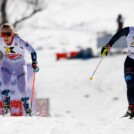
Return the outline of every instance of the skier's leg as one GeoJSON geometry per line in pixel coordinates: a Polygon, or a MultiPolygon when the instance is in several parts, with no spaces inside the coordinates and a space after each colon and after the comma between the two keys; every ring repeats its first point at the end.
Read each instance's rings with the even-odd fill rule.
{"type": "MultiPolygon", "coordinates": [[[[10,95],[9,94],[10,90],[9,89],[5,89],[7,90],[4,90],[1,92],[2,96],[3,103],[4,109],[10,109],[10,95]]],[[[7,113],[6,111],[5,113],[7,113]]]]}
{"type": "Polygon", "coordinates": [[[21,100],[23,104],[25,112],[26,112],[26,114],[31,116],[32,110],[30,106],[30,104],[29,97],[22,97],[21,100]]]}
{"type": "Polygon", "coordinates": [[[127,87],[127,96],[129,107],[128,105],[128,110],[126,114],[126,116],[130,116],[132,119],[134,116],[134,61],[128,57],[127,57],[125,61],[124,68],[124,75],[127,87]]]}
{"type": "Polygon", "coordinates": [[[30,103],[27,91],[26,87],[27,88],[26,84],[27,86],[27,69],[26,65],[25,65],[23,60],[21,61],[19,61],[19,63],[17,67],[18,68],[13,69],[15,70],[15,72],[17,79],[17,85],[20,93],[21,99],[22,102],[25,110],[26,114],[29,114],[30,116],[31,112],[30,103]]]}
{"type": "Polygon", "coordinates": [[[3,61],[1,67],[1,71],[2,83],[3,85],[2,86],[3,90],[8,89],[9,89],[10,84],[12,75],[12,71],[13,73],[11,66],[5,61],[3,61]]]}
{"type": "Polygon", "coordinates": [[[19,92],[21,96],[21,97],[25,97],[28,96],[26,88],[27,83],[27,79],[26,72],[23,70],[22,72],[21,70],[19,71],[20,70],[16,71],[17,80],[17,84],[19,92]]]}
{"type": "Polygon", "coordinates": [[[130,116],[130,118],[133,118],[134,116],[134,73],[130,72],[125,74],[125,78],[127,86],[127,93],[128,105],[129,103],[127,114],[126,112],[125,117],[130,116]]]}
{"type": "Polygon", "coordinates": [[[128,57],[127,57],[124,64],[124,76],[127,87],[127,92],[128,104],[131,105],[133,104],[134,106],[134,60],[128,57]]]}
{"type": "Polygon", "coordinates": [[[4,113],[7,113],[7,109],[10,109],[10,94],[9,96],[10,91],[9,88],[12,75],[12,69],[10,65],[5,61],[3,61],[1,66],[1,70],[2,82],[3,86],[2,84],[2,90],[1,95],[2,93],[2,98],[4,106],[4,109],[6,109],[6,112],[4,113]]]}
{"type": "Polygon", "coordinates": [[[129,72],[125,74],[125,79],[127,86],[127,96],[129,105],[134,105],[134,73],[133,72],[129,72]]]}

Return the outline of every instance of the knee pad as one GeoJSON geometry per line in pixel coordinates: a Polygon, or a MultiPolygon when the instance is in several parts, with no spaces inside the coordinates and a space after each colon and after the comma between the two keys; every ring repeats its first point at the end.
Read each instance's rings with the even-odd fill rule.
{"type": "Polygon", "coordinates": [[[21,100],[23,103],[27,103],[28,100],[29,102],[29,97],[22,97],[21,100]]]}
{"type": "Polygon", "coordinates": [[[133,90],[134,88],[134,74],[132,73],[129,73],[125,74],[125,79],[127,86],[127,88],[129,92],[133,90]]]}
{"type": "Polygon", "coordinates": [[[3,95],[8,96],[8,95],[10,91],[9,89],[6,89],[1,92],[2,94],[3,95]]]}
{"type": "Polygon", "coordinates": [[[5,102],[9,103],[10,101],[10,95],[9,97],[10,90],[8,89],[6,89],[1,92],[2,96],[2,100],[5,102]]]}
{"type": "Polygon", "coordinates": [[[125,80],[126,82],[130,82],[134,80],[134,74],[132,73],[126,73],[125,76],[125,80]]]}

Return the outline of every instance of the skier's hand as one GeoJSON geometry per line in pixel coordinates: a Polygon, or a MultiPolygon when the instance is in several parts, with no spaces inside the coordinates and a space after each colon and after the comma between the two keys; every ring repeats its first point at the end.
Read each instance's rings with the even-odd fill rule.
{"type": "Polygon", "coordinates": [[[102,56],[107,56],[109,51],[110,51],[110,47],[111,48],[109,44],[105,45],[107,46],[102,47],[101,52],[101,56],[104,57],[102,56]]]}
{"type": "Polygon", "coordinates": [[[32,66],[34,70],[34,72],[38,72],[39,70],[39,68],[36,63],[32,63],[32,66]]]}

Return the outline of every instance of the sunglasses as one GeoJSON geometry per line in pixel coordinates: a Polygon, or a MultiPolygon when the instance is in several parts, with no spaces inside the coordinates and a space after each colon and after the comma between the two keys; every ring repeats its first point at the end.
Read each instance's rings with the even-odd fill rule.
{"type": "Polygon", "coordinates": [[[12,35],[11,32],[1,32],[1,36],[4,37],[6,36],[9,37],[12,35]]]}

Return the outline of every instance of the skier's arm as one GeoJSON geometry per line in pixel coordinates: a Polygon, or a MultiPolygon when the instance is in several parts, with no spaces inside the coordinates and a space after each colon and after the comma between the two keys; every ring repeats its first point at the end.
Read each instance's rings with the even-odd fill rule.
{"type": "Polygon", "coordinates": [[[129,32],[129,27],[126,27],[124,28],[120,31],[115,34],[107,44],[103,47],[102,47],[101,51],[101,55],[102,57],[106,55],[107,55],[110,50],[110,49],[113,45],[119,38],[123,36],[127,36],[129,32]]]}
{"type": "Polygon", "coordinates": [[[111,45],[110,46],[111,48],[112,46],[119,38],[123,36],[127,36],[129,32],[129,27],[126,27],[124,28],[120,31],[115,34],[107,44],[111,45]]]}
{"type": "Polygon", "coordinates": [[[39,71],[39,67],[37,65],[38,61],[37,63],[37,55],[35,49],[27,42],[26,42],[20,38],[20,42],[22,43],[20,43],[22,48],[28,51],[31,55],[32,62],[32,66],[35,72],[36,70],[36,72],[39,71]]]}
{"type": "Polygon", "coordinates": [[[28,51],[31,55],[32,63],[38,64],[37,63],[37,55],[33,47],[27,42],[26,41],[23,47],[24,49],[28,51]]]}
{"type": "Polygon", "coordinates": [[[24,46],[26,46],[24,48],[28,51],[30,52],[32,61],[32,66],[35,72],[38,72],[39,71],[39,67],[37,65],[38,61],[37,63],[37,55],[33,47],[27,42],[26,43],[24,46]]]}

